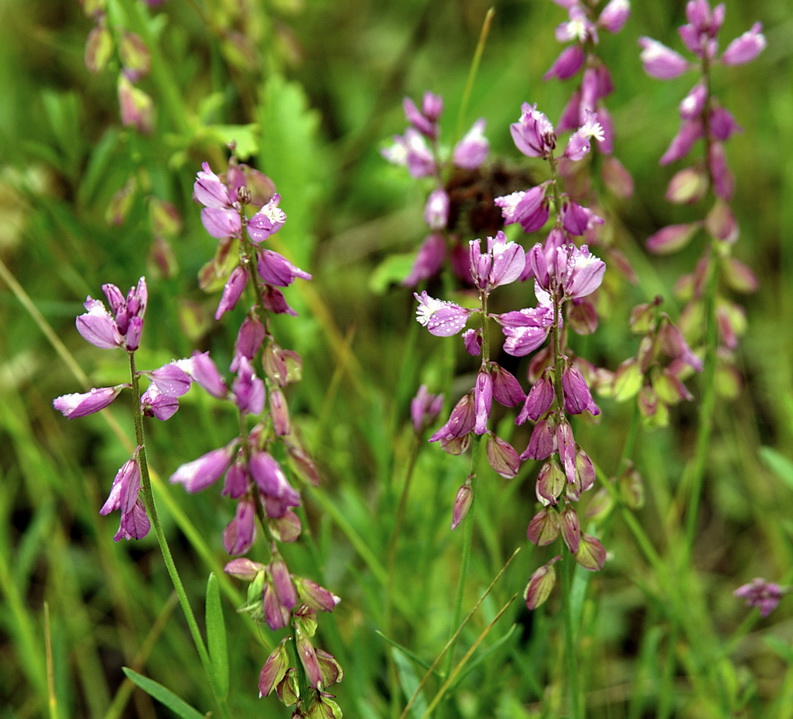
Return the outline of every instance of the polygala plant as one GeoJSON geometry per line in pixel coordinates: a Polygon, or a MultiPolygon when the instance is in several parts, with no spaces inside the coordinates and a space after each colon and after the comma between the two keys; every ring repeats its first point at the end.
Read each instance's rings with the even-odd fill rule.
{"type": "MultiPolygon", "coordinates": [[[[461,98],[441,97],[439,86],[401,102],[407,128],[380,148],[379,165],[327,159],[340,148],[318,148],[317,135],[337,128],[308,105],[315,77],[301,85],[284,77],[311,55],[300,48],[300,2],[168,4],[163,0],[81,0],[87,21],[84,62],[100,83],[111,78],[114,127],[103,144],[117,143],[130,162],[114,172],[111,153],[83,164],[91,184],[112,171],[106,219],[118,234],[151,228],[151,251],[117,256],[134,285],[101,284],[103,299],[88,295],[74,324],[92,347],[125,353],[129,378],[58,397],[51,404],[68,420],[99,414],[112,422],[121,396],[130,399],[132,439],[97,511],[120,547],[148,547],[153,533],[203,671],[200,678],[166,620],[167,641],[125,636],[124,672],[135,685],[183,719],[283,716],[291,719],[505,717],[516,719],[729,716],[787,716],[789,712],[748,669],[757,641],[738,646],[785,601],[793,576],[746,581],[789,558],[786,530],[760,521],[775,502],[770,492],[748,511],[722,478],[711,494],[707,479],[729,461],[755,467],[752,451],[732,450],[718,406],[738,396],[746,379],[739,339],[752,325],[732,294],[763,290],[749,265],[738,259],[741,171],[728,163],[728,146],[743,129],[722,98],[730,69],[757,59],[768,44],[759,21],[721,48],[726,5],[688,0],[678,34],[686,55],[640,33],[638,49],[623,30],[652,16],[682,16],[683,8],[661,7],[632,18],[629,0],[561,0],[531,21],[561,15],[551,34],[564,47],[543,66],[559,111],[551,122],[539,78],[522,79],[536,103],[498,88],[498,106],[467,115],[498,7],[488,13],[461,98]],[[386,180],[418,202],[412,227],[419,239],[404,257],[387,256],[372,280],[383,292],[367,296],[352,237],[336,230],[348,217],[381,201],[386,180]],[[686,163],[669,179],[663,199],[647,195],[656,180],[642,165],[630,116],[643,99],[626,97],[628,87],[694,76],[678,107],[679,129],[660,158],[660,166],[686,163]],[[728,554],[735,528],[767,532],[774,558],[728,554]],[[194,12],[211,48],[188,95],[178,89],[194,59],[189,12],[194,12]],[[204,618],[195,613],[193,553],[210,567],[204,618]],[[675,279],[660,256],[689,251],[701,236],[699,256],[675,279]],[[169,43],[190,57],[182,71],[169,67],[169,43]],[[197,228],[188,251],[177,244],[184,226],[197,228]],[[447,107],[459,107],[456,134],[451,134],[447,107]],[[741,625],[739,599],[754,609],[741,625]],[[313,231],[325,242],[312,257],[313,231]],[[237,613],[228,630],[223,604],[237,613]]],[[[50,719],[62,718],[64,635],[46,628],[50,719]]],[[[132,685],[106,692],[103,684],[84,716],[120,718],[132,685]]],[[[7,589],[14,573],[0,563],[0,586],[11,597],[7,623],[24,633],[23,595],[7,589]]],[[[768,639],[781,670],[774,689],[790,687],[793,663],[782,641],[768,639]]],[[[160,604],[158,565],[147,562],[140,595],[160,604]]],[[[368,89],[345,84],[345,112],[358,113],[368,89]]],[[[790,482],[790,461],[763,446],[762,457],[790,482]]],[[[70,186],[62,197],[88,206],[89,191],[70,186]]],[[[72,228],[59,204],[45,222],[72,228]]],[[[98,551],[104,573],[114,560],[109,542],[98,551]]],[[[140,716],[160,716],[141,693],[140,716]]],[[[411,42],[423,36],[432,14],[424,13],[411,42]]],[[[50,121],[70,116],[47,99],[50,121]]],[[[387,82],[380,99],[398,105],[398,96],[387,82]]],[[[383,45],[379,26],[364,43],[383,45]]],[[[333,15],[332,3],[317,3],[316,13],[333,15]]]]}

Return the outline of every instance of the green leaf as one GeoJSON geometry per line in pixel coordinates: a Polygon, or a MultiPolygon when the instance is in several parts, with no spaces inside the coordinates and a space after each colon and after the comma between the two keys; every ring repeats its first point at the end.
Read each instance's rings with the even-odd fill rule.
{"type": "Polygon", "coordinates": [[[216,694],[223,699],[228,696],[229,686],[229,670],[226,633],[218,582],[214,573],[210,573],[207,584],[206,601],[206,621],[208,649],[213,673],[212,679],[215,686],[216,694]]]}
{"type": "Polygon", "coordinates": [[[768,446],[764,446],[759,449],[760,456],[767,468],[769,469],[790,488],[793,489],[793,460],[783,455],[776,450],[768,446]]]}
{"type": "Polygon", "coordinates": [[[157,682],[138,673],[127,667],[123,667],[122,669],[126,676],[140,688],[155,699],[174,712],[183,719],[205,719],[205,716],[185,702],[170,690],[157,682]]]}
{"type": "MultiPolygon", "coordinates": [[[[419,678],[415,673],[413,664],[398,649],[394,648],[391,652],[392,658],[397,667],[400,685],[406,697],[412,697],[419,685],[419,678]]],[[[423,692],[420,692],[412,706],[410,712],[410,717],[423,717],[427,708],[427,703],[423,692]]]]}
{"type": "Polygon", "coordinates": [[[369,280],[369,288],[375,295],[384,295],[391,284],[399,284],[408,276],[414,262],[416,253],[410,253],[389,255],[376,267],[369,280]]]}
{"type": "Polygon", "coordinates": [[[236,143],[235,156],[241,160],[247,160],[258,152],[259,144],[257,133],[258,127],[254,124],[248,124],[244,125],[213,125],[208,128],[209,133],[224,145],[232,142],[236,143]]]}

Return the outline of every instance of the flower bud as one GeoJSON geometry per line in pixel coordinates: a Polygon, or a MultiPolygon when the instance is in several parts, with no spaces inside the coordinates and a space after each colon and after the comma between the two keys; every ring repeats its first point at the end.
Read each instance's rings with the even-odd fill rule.
{"type": "Polygon", "coordinates": [[[473,500],[473,493],[469,481],[465,481],[467,482],[459,488],[454,501],[452,522],[451,525],[451,530],[456,529],[466,516],[473,500]]]}
{"type": "Polygon", "coordinates": [[[555,510],[544,508],[530,520],[527,530],[527,536],[530,541],[538,546],[545,546],[555,541],[559,534],[560,523],[558,514],[555,510]]]}
{"type": "Polygon", "coordinates": [[[528,609],[533,610],[545,602],[549,596],[552,589],[555,583],[556,575],[553,564],[561,559],[561,556],[556,556],[550,561],[536,570],[532,575],[524,593],[524,598],[528,609]]]}

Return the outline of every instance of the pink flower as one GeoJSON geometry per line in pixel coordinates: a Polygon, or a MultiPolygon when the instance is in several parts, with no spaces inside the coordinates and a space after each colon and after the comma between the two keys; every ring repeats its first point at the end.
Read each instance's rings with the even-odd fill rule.
{"type": "Polygon", "coordinates": [[[63,395],[53,400],[53,406],[68,419],[83,417],[101,410],[110,405],[116,398],[122,389],[130,385],[122,384],[114,387],[100,388],[92,388],[88,393],[78,393],[63,395]]]}
{"type": "Polygon", "coordinates": [[[690,68],[690,64],[683,56],[657,41],[647,37],[640,37],[639,42],[642,48],[641,58],[645,71],[652,77],[663,80],[675,78],[690,68]]]}
{"type": "Polygon", "coordinates": [[[761,616],[765,617],[773,611],[779,603],[786,590],[774,583],[768,582],[760,578],[755,578],[751,583],[743,585],[734,591],[734,596],[745,599],[747,606],[758,608],[761,616]]]}
{"type": "Polygon", "coordinates": [[[453,303],[433,298],[428,295],[426,291],[422,291],[421,295],[414,293],[414,297],[418,300],[419,304],[417,308],[417,321],[435,336],[446,337],[454,335],[462,330],[471,314],[471,310],[463,308],[453,303]]]}
{"type": "Polygon", "coordinates": [[[474,240],[469,243],[469,254],[471,266],[471,275],[475,283],[480,289],[489,291],[496,287],[514,282],[521,276],[525,266],[525,252],[521,246],[508,240],[502,231],[498,231],[495,237],[487,237],[487,250],[483,254],[481,250],[481,240],[474,240]]]}
{"type": "Polygon", "coordinates": [[[545,115],[537,110],[535,105],[524,103],[521,108],[522,112],[519,122],[511,124],[510,129],[513,140],[518,150],[529,157],[548,157],[556,145],[556,136],[553,126],[545,115]]]}
{"type": "Polygon", "coordinates": [[[489,148],[489,142],[484,136],[485,120],[480,118],[474,124],[465,136],[455,145],[452,158],[453,164],[457,167],[464,169],[474,170],[481,166],[486,158],[489,148]]]}

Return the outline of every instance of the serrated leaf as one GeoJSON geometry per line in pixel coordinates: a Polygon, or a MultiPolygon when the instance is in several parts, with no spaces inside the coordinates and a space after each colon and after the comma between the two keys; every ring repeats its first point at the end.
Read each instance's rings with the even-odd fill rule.
{"type": "Polygon", "coordinates": [[[244,161],[257,154],[259,149],[258,128],[256,124],[247,124],[245,125],[213,125],[208,128],[208,132],[224,144],[235,142],[235,156],[239,159],[244,161]]]}
{"type": "Polygon", "coordinates": [[[138,673],[127,667],[122,668],[125,675],[134,683],[145,692],[171,710],[183,719],[205,719],[205,715],[201,713],[187,703],[167,688],[155,681],[138,673]]]}
{"type": "Polygon", "coordinates": [[[229,686],[229,669],[226,632],[218,582],[214,573],[210,573],[207,585],[205,614],[206,618],[207,642],[212,671],[212,678],[217,696],[224,698],[228,696],[229,686]]]}

